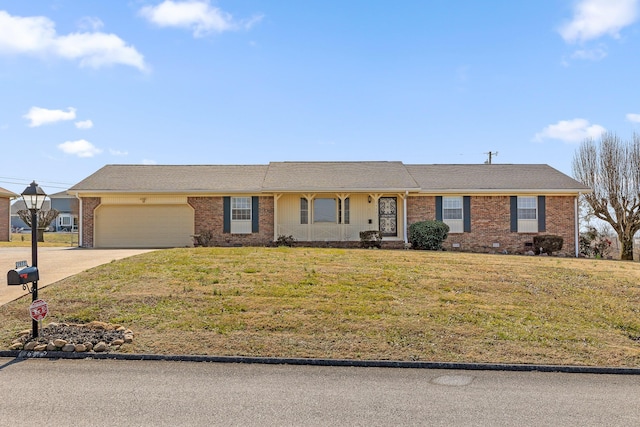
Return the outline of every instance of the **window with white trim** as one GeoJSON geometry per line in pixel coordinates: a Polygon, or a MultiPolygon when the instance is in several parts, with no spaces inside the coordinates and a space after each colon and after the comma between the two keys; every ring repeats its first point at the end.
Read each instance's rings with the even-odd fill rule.
{"type": "Polygon", "coordinates": [[[463,216],[463,197],[442,197],[442,216],[443,222],[449,226],[451,233],[461,233],[464,231],[463,216]]]}
{"type": "Polygon", "coordinates": [[[304,198],[300,198],[300,224],[308,224],[308,218],[309,212],[308,203],[308,199],[304,198]]]}
{"type": "Polygon", "coordinates": [[[531,233],[538,233],[538,198],[535,196],[517,196],[517,208],[518,232],[531,233]]]}
{"type": "Polygon", "coordinates": [[[518,220],[537,220],[537,197],[533,196],[518,196],[517,201],[518,216],[518,220]]]}
{"type": "Polygon", "coordinates": [[[251,197],[231,197],[231,220],[251,220],[251,197]]]}
{"type": "Polygon", "coordinates": [[[443,197],[443,220],[463,220],[463,197],[443,197]]]}
{"type": "Polygon", "coordinates": [[[250,234],[252,231],[252,197],[231,197],[231,233],[238,234],[250,234]]]}
{"type": "MultiPolygon", "coordinates": [[[[349,197],[348,197],[344,199],[344,224],[349,224],[350,222],[350,202],[349,197]]],[[[342,199],[338,199],[338,223],[342,223],[343,213],[343,204],[342,199]]]]}

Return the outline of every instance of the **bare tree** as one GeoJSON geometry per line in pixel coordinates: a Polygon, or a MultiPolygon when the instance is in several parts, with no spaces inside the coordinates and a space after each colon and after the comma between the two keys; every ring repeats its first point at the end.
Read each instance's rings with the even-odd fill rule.
{"type": "MultiPolygon", "coordinates": [[[[48,210],[39,210],[37,213],[37,222],[38,228],[37,233],[38,239],[37,237],[38,242],[44,242],[44,230],[48,228],[51,222],[55,220],[59,213],[60,212],[54,209],[50,209],[48,210]]],[[[32,227],[31,221],[32,217],[30,210],[19,210],[17,213],[21,220],[26,223],[30,227],[32,227]]]]}
{"type": "Polygon", "coordinates": [[[640,228],[640,136],[634,133],[632,141],[623,141],[613,133],[607,133],[602,135],[598,145],[591,139],[585,140],[576,152],[573,161],[573,172],[576,179],[591,188],[594,192],[583,195],[584,199],[589,205],[594,216],[609,223],[617,235],[620,242],[620,259],[625,260],[633,260],[633,238],[640,228]]]}

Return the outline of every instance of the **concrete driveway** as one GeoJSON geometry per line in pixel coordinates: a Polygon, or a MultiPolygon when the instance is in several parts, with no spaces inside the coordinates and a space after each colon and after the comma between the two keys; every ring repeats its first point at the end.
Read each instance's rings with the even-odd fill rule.
{"type": "MultiPolygon", "coordinates": [[[[39,289],[65,278],[102,264],[108,263],[112,261],[151,251],[150,249],[91,249],[56,247],[38,248],[38,264],[40,279],[38,283],[39,289]]],[[[19,286],[8,286],[6,276],[7,271],[15,268],[16,261],[26,260],[31,266],[31,247],[12,247],[8,248],[0,248],[0,271],[2,278],[0,285],[0,306],[30,293],[19,286]]]]}

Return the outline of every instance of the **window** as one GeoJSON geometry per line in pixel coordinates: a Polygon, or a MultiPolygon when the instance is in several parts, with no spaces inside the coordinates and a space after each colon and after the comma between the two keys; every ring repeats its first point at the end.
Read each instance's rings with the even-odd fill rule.
{"type": "MultiPolygon", "coordinates": [[[[344,224],[349,224],[350,222],[350,202],[348,197],[344,199],[344,224]]],[[[338,199],[338,223],[342,223],[342,217],[343,217],[342,213],[343,207],[342,199],[338,199]]]]}
{"type": "Polygon", "coordinates": [[[537,220],[537,197],[523,197],[521,196],[517,198],[517,202],[518,220],[537,220]]]}
{"type": "Polygon", "coordinates": [[[336,203],[336,199],[332,198],[318,198],[314,200],[313,207],[314,223],[337,223],[336,213],[337,215],[336,203]]]}
{"type": "Polygon", "coordinates": [[[441,206],[439,214],[441,214],[441,220],[449,226],[449,233],[461,233],[465,231],[471,231],[469,230],[465,230],[465,225],[463,219],[465,217],[464,208],[463,197],[441,197],[441,202],[437,202],[437,205],[441,206]]]}
{"type": "Polygon", "coordinates": [[[300,224],[308,224],[308,217],[309,213],[308,204],[308,200],[305,198],[300,198],[300,224]]]}
{"type": "Polygon", "coordinates": [[[234,221],[251,221],[251,197],[231,197],[231,220],[234,221]]]}
{"type": "Polygon", "coordinates": [[[463,220],[463,208],[462,197],[443,197],[443,220],[463,220]]]}

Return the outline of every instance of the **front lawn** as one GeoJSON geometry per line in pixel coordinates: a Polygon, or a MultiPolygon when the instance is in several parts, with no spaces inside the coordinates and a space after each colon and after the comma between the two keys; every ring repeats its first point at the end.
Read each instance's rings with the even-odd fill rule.
{"type": "MultiPolygon", "coordinates": [[[[157,251],[106,264],[42,289],[39,296],[48,302],[50,315],[45,321],[83,323],[96,320],[125,325],[137,334],[133,343],[119,350],[134,353],[231,355],[511,363],[535,363],[640,367],[640,264],[616,261],[439,252],[292,248],[196,248],[157,251]]],[[[19,330],[31,327],[27,310],[30,295],[0,308],[0,346],[6,349],[19,330]]]]}

